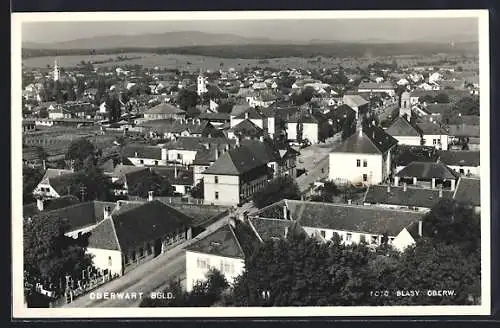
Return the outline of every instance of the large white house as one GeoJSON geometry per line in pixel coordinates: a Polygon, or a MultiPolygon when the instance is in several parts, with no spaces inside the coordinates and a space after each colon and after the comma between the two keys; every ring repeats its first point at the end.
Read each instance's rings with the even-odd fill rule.
{"type": "Polygon", "coordinates": [[[333,149],[329,155],[329,179],[340,184],[346,184],[350,183],[355,184],[361,183],[367,185],[380,183],[384,181],[389,177],[391,168],[391,151],[398,141],[378,127],[371,127],[365,131],[359,126],[357,131],[333,149]]]}

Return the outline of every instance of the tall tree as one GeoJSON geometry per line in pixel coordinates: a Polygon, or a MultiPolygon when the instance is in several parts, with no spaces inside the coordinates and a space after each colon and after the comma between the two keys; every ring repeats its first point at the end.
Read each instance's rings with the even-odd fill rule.
{"type": "Polygon", "coordinates": [[[148,197],[149,191],[154,191],[154,194],[158,196],[172,196],[175,190],[174,189],[167,179],[153,172],[149,173],[145,177],[129,187],[129,191],[128,191],[130,195],[138,196],[144,198],[148,197]]]}
{"type": "Polygon", "coordinates": [[[69,161],[74,161],[74,169],[78,171],[83,168],[83,164],[86,159],[90,156],[94,161],[97,159],[95,146],[88,140],[84,138],[79,139],[75,140],[69,146],[65,156],[65,159],[69,161]]]}
{"type": "Polygon", "coordinates": [[[186,89],[182,89],[178,94],[176,99],[177,103],[181,109],[186,111],[188,108],[195,107],[198,103],[198,96],[196,92],[192,90],[186,89]]]}
{"type": "Polygon", "coordinates": [[[34,201],[33,195],[32,193],[35,188],[41,180],[43,176],[44,172],[40,169],[32,168],[24,166],[23,169],[23,204],[25,204],[34,201]]]}
{"type": "Polygon", "coordinates": [[[253,200],[255,204],[258,208],[261,208],[283,199],[300,199],[301,197],[300,191],[298,186],[296,182],[293,178],[289,176],[279,177],[273,180],[266,185],[263,189],[253,195],[253,200]]]}

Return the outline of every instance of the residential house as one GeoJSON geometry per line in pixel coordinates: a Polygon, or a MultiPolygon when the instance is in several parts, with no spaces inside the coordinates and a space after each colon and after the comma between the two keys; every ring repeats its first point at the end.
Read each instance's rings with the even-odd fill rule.
{"type": "Polygon", "coordinates": [[[78,173],[72,170],[54,169],[50,168],[46,170],[44,175],[41,180],[32,192],[35,198],[47,199],[64,197],[62,196],[70,194],[74,190],[70,190],[73,181],[79,177],[78,173]]]}
{"type": "Polygon", "coordinates": [[[395,173],[399,171],[408,165],[413,162],[437,162],[438,156],[437,151],[435,147],[421,146],[398,145],[393,155],[393,168],[395,173]]]}
{"type": "Polygon", "coordinates": [[[122,157],[128,159],[133,165],[138,166],[155,165],[153,166],[163,165],[167,165],[167,155],[166,150],[159,146],[154,146],[138,144],[131,144],[125,146],[122,151],[122,157]]]}
{"type": "Polygon", "coordinates": [[[207,112],[199,114],[199,118],[200,120],[205,121],[209,123],[213,126],[218,128],[219,127],[227,123],[230,123],[231,119],[231,115],[228,113],[219,113],[221,112],[214,113],[207,112]]]}
{"type": "MultiPolygon", "coordinates": [[[[313,202],[293,200],[283,200],[264,208],[252,215],[256,218],[289,220],[297,222],[305,231],[308,235],[327,241],[337,234],[345,244],[359,243],[363,242],[373,247],[381,246],[383,237],[387,237],[387,242],[397,249],[402,251],[407,247],[414,244],[416,239],[422,235],[422,219],[423,213],[410,210],[398,210],[379,207],[313,202]]],[[[252,223],[256,222],[251,219],[252,223]]]]}
{"type": "Polygon", "coordinates": [[[175,246],[192,238],[191,224],[192,218],[173,208],[157,200],[152,199],[145,203],[120,202],[113,208],[107,205],[103,210],[103,218],[90,232],[87,249],[87,253],[93,256],[93,262],[94,266],[105,273],[123,275],[131,269],[165,252],[175,246]]]}
{"type": "Polygon", "coordinates": [[[422,137],[419,131],[416,127],[412,126],[408,120],[402,117],[398,117],[391,125],[390,127],[385,130],[385,132],[392,136],[397,140],[399,145],[407,145],[420,146],[422,143],[422,137]]]}
{"type": "Polygon", "coordinates": [[[179,195],[187,195],[190,191],[194,184],[194,175],[193,168],[177,167],[175,164],[174,166],[162,167],[151,167],[151,171],[166,179],[174,189],[174,192],[179,195]]]}
{"type": "Polygon", "coordinates": [[[319,135],[319,126],[320,122],[317,117],[319,116],[318,113],[314,112],[310,109],[306,110],[300,110],[291,115],[287,122],[287,140],[295,142],[299,142],[307,140],[312,144],[318,143],[319,135]]]}
{"type": "Polygon", "coordinates": [[[406,209],[427,212],[431,210],[431,208],[443,198],[449,199],[453,199],[453,191],[440,189],[433,189],[408,186],[405,184],[402,186],[392,186],[389,184],[385,185],[373,185],[369,186],[363,200],[363,205],[371,205],[388,208],[399,209],[406,209]]]}
{"type": "Polygon", "coordinates": [[[360,117],[367,113],[369,109],[368,106],[369,106],[369,102],[364,98],[358,95],[344,95],[342,102],[352,108],[356,113],[356,118],[360,117]]]}
{"type": "Polygon", "coordinates": [[[448,139],[448,132],[442,127],[438,124],[433,122],[422,122],[417,124],[417,128],[421,131],[422,139],[422,145],[427,146],[432,146],[439,150],[444,149],[448,149],[449,140],[448,139]]]}
{"type": "Polygon", "coordinates": [[[267,161],[263,158],[259,158],[260,152],[257,153],[253,147],[247,145],[237,147],[224,153],[209,167],[202,173],[202,178],[204,182],[204,199],[206,203],[212,203],[218,205],[237,205],[250,198],[267,184],[270,174],[267,161]]]}
{"type": "Polygon", "coordinates": [[[39,214],[43,213],[47,213],[54,210],[77,204],[81,201],[73,195],[63,196],[59,198],[46,199],[38,198],[35,203],[31,203],[23,205],[22,213],[23,219],[31,219],[36,218],[39,214]]]}
{"type": "Polygon", "coordinates": [[[264,108],[245,108],[243,112],[238,112],[241,111],[241,107],[235,108],[233,106],[233,111],[231,112],[230,121],[231,128],[233,128],[245,120],[250,120],[253,124],[257,126],[266,132],[269,136],[273,137],[275,133],[275,119],[274,114],[271,110],[264,108]]]}
{"type": "Polygon", "coordinates": [[[449,141],[450,145],[457,147],[458,149],[462,149],[465,144],[469,150],[480,151],[480,125],[460,124],[455,125],[449,125],[448,127],[449,141]]]}
{"type": "Polygon", "coordinates": [[[114,171],[111,175],[111,181],[115,184],[114,195],[127,195],[130,193],[130,189],[137,185],[146,178],[151,175],[151,170],[146,167],[141,167],[126,165],[122,165],[120,164],[116,166],[114,171]]]}
{"type": "Polygon", "coordinates": [[[414,186],[429,187],[433,189],[439,186],[453,190],[460,175],[452,169],[443,163],[425,162],[412,162],[404,168],[397,172],[394,177],[394,185],[398,186],[400,182],[410,184],[414,186]]]}
{"type": "Polygon", "coordinates": [[[355,184],[361,183],[367,185],[374,184],[378,184],[384,181],[389,177],[391,170],[391,152],[398,141],[378,127],[372,127],[365,130],[358,124],[357,131],[330,151],[329,158],[329,179],[337,183],[344,184],[350,183],[355,184]]]}
{"type": "Polygon", "coordinates": [[[237,140],[230,140],[226,138],[210,138],[184,137],[180,137],[175,140],[165,144],[162,146],[166,154],[168,163],[176,163],[184,165],[192,165],[198,151],[216,146],[220,149],[228,149],[234,145],[235,145],[237,140]]]}
{"type": "Polygon", "coordinates": [[[204,281],[210,269],[217,269],[226,279],[229,283],[233,283],[235,278],[243,273],[245,261],[244,260],[246,256],[250,256],[252,254],[245,253],[235,233],[234,229],[230,224],[226,224],[211,233],[205,237],[186,247],[186,290],[189,292],[198,281],[204,281]]]}
{"type": "Polygon", "coordinates": [[[241,140],[242,139],[255,139],[259,140],[263,138],[267,133],[260,127],[254,123],[249,119],[245,119],[234,126],[227,130],[227,136],[229,139],[233,139],[237,138],[241,140]]]}
{"type": "Polygon", "coordinates": [[[446,165],[462,176],[473,177],[480,177],[480,151],[446,150],[443,151],[438,151],[438,162],[442,163],[446,165]]]}
{"type": "Polygon", "coordinates": [[[180,119],[184,119],[186,115],[186,112],[170,104],[166,103],[162,103],[149,109],[144,112],[144,119],[147,120],[173,119],[176,120],[180,119]]]}

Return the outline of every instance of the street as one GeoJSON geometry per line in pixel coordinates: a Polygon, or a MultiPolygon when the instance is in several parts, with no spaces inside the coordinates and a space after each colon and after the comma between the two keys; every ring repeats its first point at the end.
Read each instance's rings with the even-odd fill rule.
{"type": "Polygon", "coordinates": [[[90,296],[101,294],[106,292],[121,293],[143,293],[143,298],[145,298],[152,292],[162,291],[167,286],[170,281],[178,279],[185,280],[185,252],[184,248],[209,234],[227,223],[228,219],[230,215],[239,215],[246,211],[250,212],[256,210],[252,203],[250,202],[236,208],[234,212],[220,219],[209,226],[200,234],[194,238],[184,243],[173,248],[153,259],[140,265],[128,272],[123,276],[107,283],[86,294],[81,296],[70,303],[62,306],[70,308],[95,307],[135,307],[139,306],[141,299],[128,300],[124,299],[96,299],[90,296]]]}

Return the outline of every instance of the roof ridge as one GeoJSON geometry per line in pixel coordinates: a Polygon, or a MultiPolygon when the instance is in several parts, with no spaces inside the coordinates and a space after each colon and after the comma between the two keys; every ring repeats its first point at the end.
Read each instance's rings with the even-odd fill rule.
{"type": "Polygon", "coordinates": [[[236,234],[231,225],[232,224],[226,224],[226,225],[229,229],[233,236],[239,249],[245,258],[246,255],[240,243],[236,234]]]}
{"type": "Polygon", "coordinates": [[[343,207],[356,208],[370,210],[388,211],[397,212],[420,213],[413,210],[388,208],[373,206],[360,205],[352,204],[330,203],[322,202],[314,202],[298,200],[287,200],[290,202],[299,202],[302,204],[307,204],[322,205],[338,207],[343,207]]]}
{"type": "Polygon", "coordinates": [[[103,220],[100,222],[104,222],[105,220],[109,220],[113,231],[114,236],[116,240],[119,250],[122,251],[122,250],[119,238],[118,239],[117,232],[115,226],[114,219],[112,215],[112,213],[110,217],[103,220]]]}

